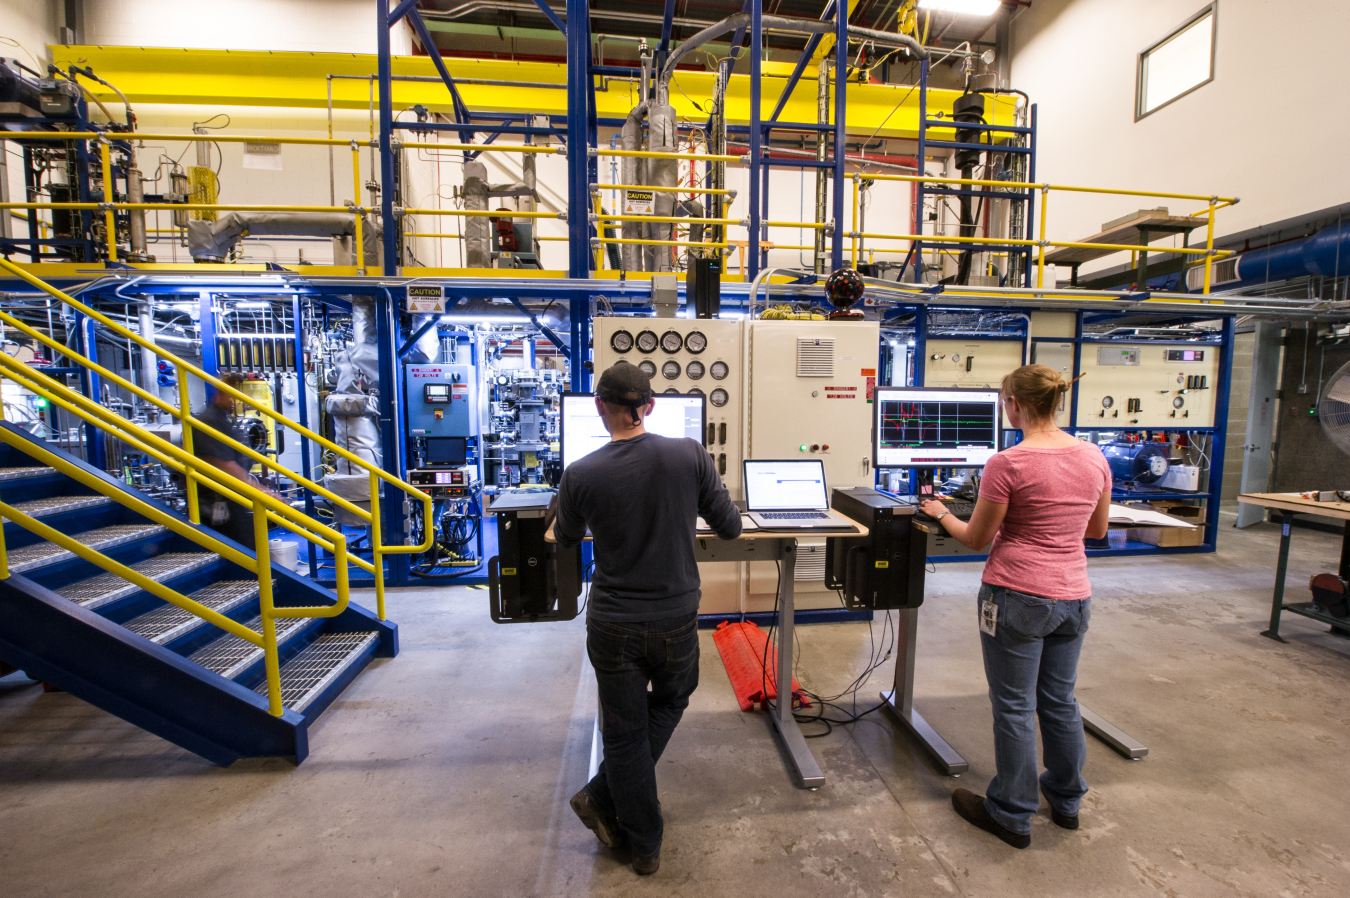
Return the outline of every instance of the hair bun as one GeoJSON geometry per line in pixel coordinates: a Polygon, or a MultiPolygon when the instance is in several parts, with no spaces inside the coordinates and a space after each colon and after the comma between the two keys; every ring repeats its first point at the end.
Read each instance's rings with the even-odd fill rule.
{"type": "Polygon", "coordinates": [[[1062,380],[1056,385],[1056,387],[1058,392],[1062,393],[1067,392],[1070,388],[1071,384],[1062,380]]]}

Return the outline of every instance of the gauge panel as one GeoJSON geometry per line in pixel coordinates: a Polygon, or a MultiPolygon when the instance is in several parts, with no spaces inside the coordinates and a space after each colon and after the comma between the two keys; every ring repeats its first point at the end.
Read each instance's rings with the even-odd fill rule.
{"type": "Polygon", "coordinates": [[[684,339],[684,348],[689,352],[693,354],[698,354],[704,351],[708,344],[707,338],[702,332],[696,331],[691,331],[684,339]]]}
{"type": "Polygon", "coordinates": [[[681,374],[681,366],[679,362],[672,359],[664,362],[661,368],[661,372],[663,377],[669,380],[673,380],[679,378],[681,374]]]}
{"type": "Polygon", "coordinates": [[[649,330],[643,330],[637,335],[635,343],[640,352],[649,354],[653,352],[657,349],[659,341],[655,333],[649,330]]]}
{"type": "Polygon", "coordinates": [[[693,380],[699,380],[705,375],[705,368],[703,364],[696,359],[687,363],[686,368],[686,376],[693,380]]]}
{"type": "Polygon", "coordinates": [[[633,347],[634,343],[634,339],[631,333],[625,330],[618,330],[613,333],[610,340],[610,347],[619,353],[628,353],[633,347]]]}
{"type": "Polygon", "coordinates": [[[719,381],[725,379],[729,374],[729,366],[723,361],[718,360],[710,366],[709,372],[714,379],[719,381]]]}
{"type": "Polygon", "coordinates": [[[667,353],[672,354],[680,351],[684,345],[684,340],[680,334],[673,330],[665,332],[661,337],[660,342],[661,348],[667,353]]]}

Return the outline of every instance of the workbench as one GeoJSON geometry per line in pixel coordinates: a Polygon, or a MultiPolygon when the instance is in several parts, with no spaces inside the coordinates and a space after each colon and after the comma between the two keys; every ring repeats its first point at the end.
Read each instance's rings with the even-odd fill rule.
{"type": "MultiPolygon", "coordinates": [[[[785,748],[793,770],[805,788],[814,791],[824,784],[824,774],[812,753],[794,716],[791,699],[794,663],[794,587],[798,537],[860,537],[869,535],[868,527],[855,523],[852,529],[791,533],[760,530],[748,532],[733,540],[722,540],[714,534],[699,534],[695,541],[695,557],[698,562],[743,562],[766,561],[779,562],[777,622],[778,668],[776,680],[779,697],[776,705],[767,716],[773,729],[785,748]]],[[[603,744],[600,729],[601,716],[598,709],[592,741],[590,776],[594,776],[603,757],[603,744]]],[[[544,536],[547,542],[556,543],[554,529],[551,525],[544,536]]]]}
{"type": "MultiPolygon", "coordinates": [[[[1118,222],[1114,222],[1097,234],[1074,242],[1125,245],[1136,245],[1140,247],[1136,280],[1141,290],[1146,283],[1148,272],[1148,246],[1153,239],[1178,234],[1188,238],[1190,232],[1203,224],[1205,220],[1187,216],[1174,216],[1160,210],[1143,210],[1137,215],[1118,222]]],[[[1044,263],[1071,266],[1071,287],[1077,286],[1079,268],[1082,264],[1122,251],[1111,248],[1065,247],[1047,253],[1044,263]]],[[[1184,287],[1185,268],[1180,276],[1184,287]]]]}
{"type": "Polygon", "coordinates": [[[1284,643],[1279,634],[1281,613],[1286,611],[1328,624],[1343,635],[1350,635],[1350,618],[1338,618],[1314,609],[1311,602],[1287,603],[1283,601],[1293,518],[1297,513],[1310,514],[1345,521],[1338,574],[1342,579],[1350,578],[1350,502],[1322,502],[1303,498],[1296,493],[1258,493],[1238,495],[1239,502],[1280,511],[1281,539],[1277,563],[1269,628],[1261,634],[1284,643]]]}

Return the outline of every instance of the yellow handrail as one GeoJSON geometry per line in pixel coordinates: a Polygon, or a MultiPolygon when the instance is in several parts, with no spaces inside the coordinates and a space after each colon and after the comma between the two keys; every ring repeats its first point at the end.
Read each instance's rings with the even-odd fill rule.
{"type": "Polygon", "coordinates": [[[711,248],[721,248],[729,245],[725,242],[717,243],[693,241],[663,240],[627,238],[609,238],[591,237],[591,244],[620,244],[643,245],[660,245],[711,248]]]}
{"type": "MultiPolygon", "coordinates": [[[[0,267],[75,309],[122,337],[172,362],[184,373],[189,372],[281,426],[288,427],[356,467],[369,472],[373,486],[381,479],[422,502],[424,519],[429,522],[433,514],[433,502],[430,495],[386,472],[356,454],[276,412],[203,370],[29,273],[8,260],[0,257],[0,267]]],[[[383,554],[419,554],[429,550],[435,539],[434,528],[427,525],[425,541],[416,545],[385,546],[380,539],[372,539],[372,564],[375,570],[374,582],[379,619],[385,619],[385,587],[383,573],[383,554]]],[[[180,409],[175,409],[138,388],[135,392],[182,422],[185,449],[191,452],[191,430],[195,428],[210,429],[193,420],[187,399],[186,376],[180,376],[180,409]]],[[[338,498],[325,489],[276,463],[263,459],[271,469],[334,501],[338,498]]],[[[373,523],[381,519],[379,488],[372,488],[369,513],[359,509],[355,512],[364,519],[368,515],[375,534],[381,530],[373,523]]],[[[74,354],[67,347],[60,347],[59,352],[94,371],[102,367],[74,354]]],[[[189,476],[190,508],[195,502],[195,485],[189,476]]],[[[337,504],[354,507],[343,499],[337,504]]],[[[230,439],[231,445],[241,445],[230,439]]]]}

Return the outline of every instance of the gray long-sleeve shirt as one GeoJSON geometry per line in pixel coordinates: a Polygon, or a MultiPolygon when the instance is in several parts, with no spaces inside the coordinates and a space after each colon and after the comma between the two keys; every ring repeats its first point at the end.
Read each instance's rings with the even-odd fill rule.
{"type": "Polygon", "coordinates": [[[579,545],[590,528],[596,567],[589,602],[588,618],[618,622],[655,621],[696,611],[700,600],[700,580],[694,554],[697,516],[701,516],[721,539],[733,539],[741,534],[741,515],[720,480],[711,458],[697,441],[645,433],[629,439],[610,442],[567,468],[560,485],[555,534],[559,544],[565,547],[579,545]]]}

